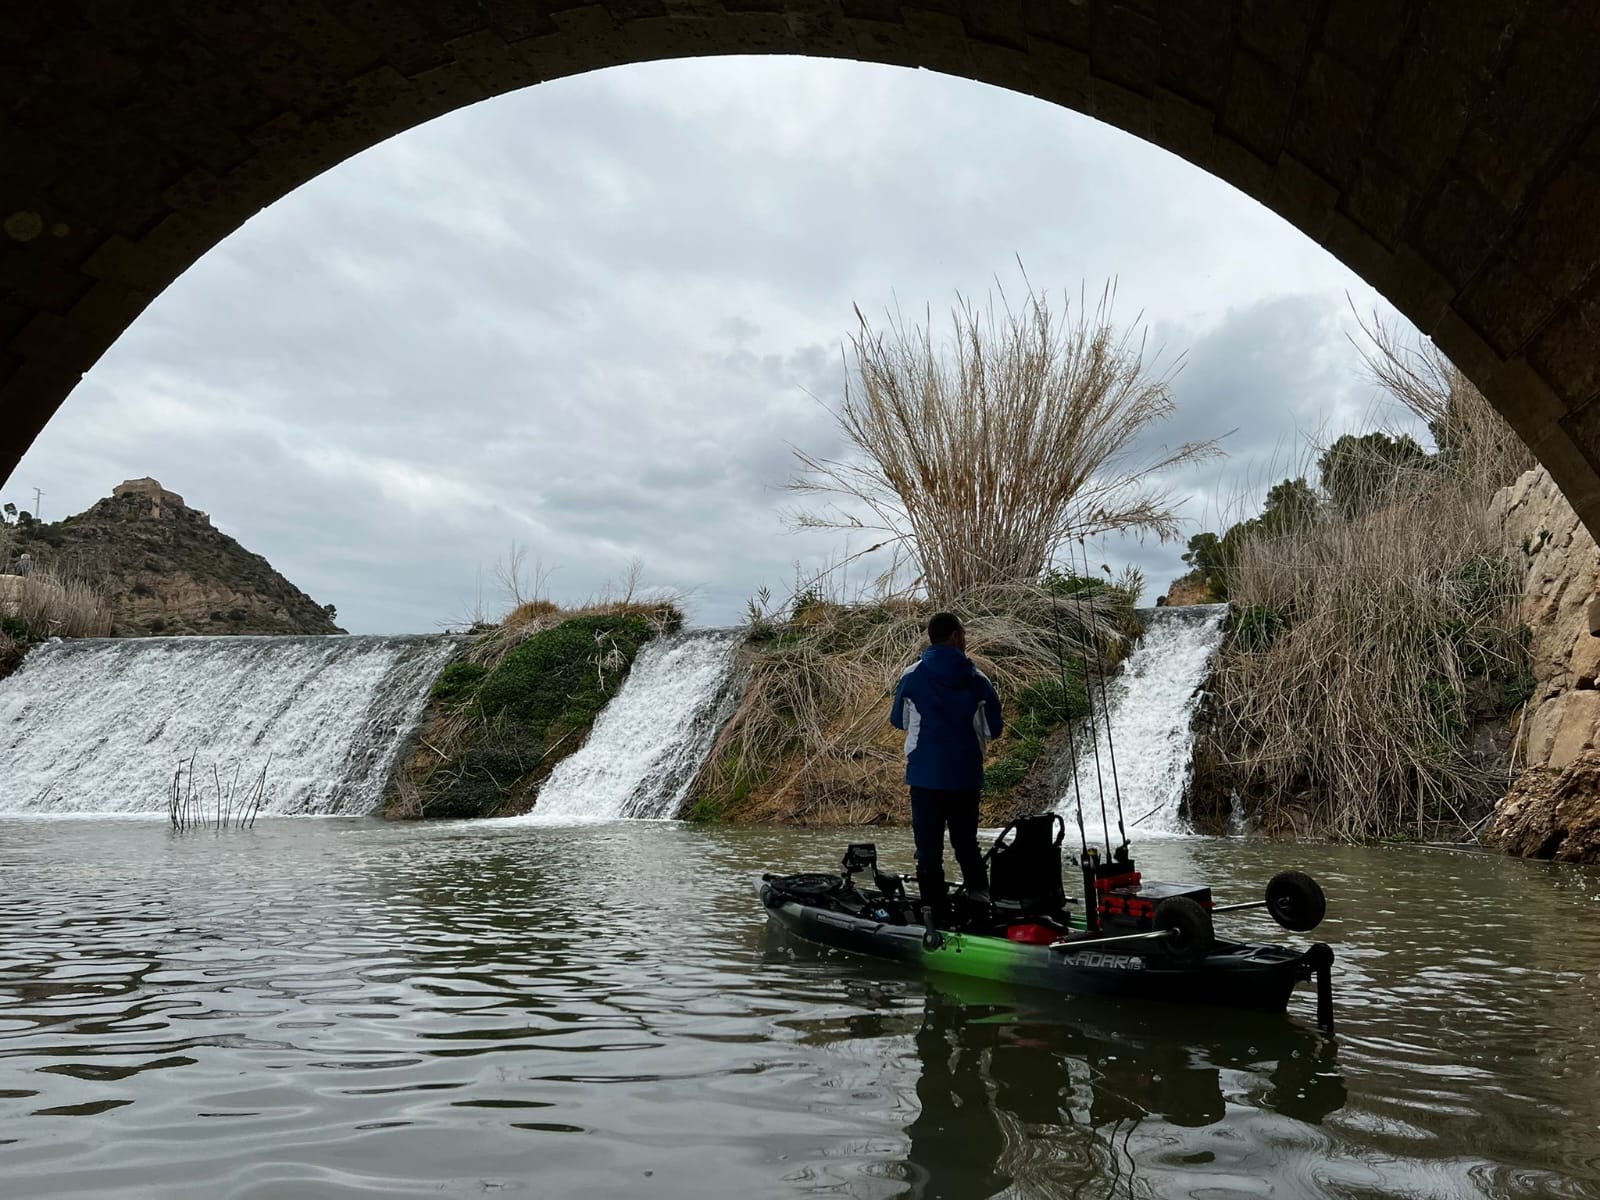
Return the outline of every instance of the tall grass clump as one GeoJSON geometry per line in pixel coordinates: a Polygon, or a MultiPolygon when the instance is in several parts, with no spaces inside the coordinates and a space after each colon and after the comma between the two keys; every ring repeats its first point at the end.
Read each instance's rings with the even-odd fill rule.
{"type": "Polygon", "coordinates": [[[1172,537],[1180,525],[1170,495],[1156,484],[1161,473],[1215,454],[1213,442],[1190,443],[1143,458],[1136,448],[1152,427],[1174,413],[1169,371],[1147,362],[1143,333],[1118,329],[1112,321],[1110,288],[1093,310],[1080,304],[1075,315],[1057,315],[1043,296],[1030,292],[1018,311],[992,300],[983,309],[958,296],[947,342],[935,339],[931,317],[911,326],[895,315],[885,330],[874,330],[857,308],[858,330],[849,343],[854,370],[835,418],[853,454],[832,460],[796,450],[801,470],[790,488],[823,502],[794,516],[800,527],[870,529],[912,562],[921,590],[939,603],[951,603],[984,588],[1039,580],[1059,547],[1074,539],[1127,530],[1172,537]]]}
{"type": "Polygon", "coordinates": [[[61,575],[48,569],[35,569],[29,576],[19,578],[21,585],[12,616],[13,620],[36,637],[104,637],[110,635],[111,615],[104,599],[94,586],[80,579],[61,575]]]}
{"type": "Polygon", "coordinates": [[[51,637],[105,637],[111,633],[111,613],[99,590],[81,579],[36,566],[28,576],[0,575],[0,678],[15,670],[32,646],[51,637]]]}
{"type": "Polygon", "coordinates": [[[1215,673],[1214,735],[1250,814],[1267,827],[1351,838],[1460,836],[1506,789],[1506,762],[1474,747],[1474,729],[1507,716],[1527,697],[1528,657],[1519,611],[1521,568],[1489,513],[1490,497],[1531,459],[1502,418],[1441,358],[1382,333],[1368,354],[1376,378],[1400,403],[1429,422],[1438,449],[1429,455],[1408,438],[1380,434],[1341,438],[1321,456],[1322,490],[1278,520],[1257,519],[1237,525],[1222,541],[1231,631],[1215,673]]]}

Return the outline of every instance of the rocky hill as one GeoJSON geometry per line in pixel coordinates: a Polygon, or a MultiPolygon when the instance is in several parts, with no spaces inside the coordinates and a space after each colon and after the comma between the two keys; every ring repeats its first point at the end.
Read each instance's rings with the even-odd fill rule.
{"type": "Polygon", "coordinates": [[[34,564],[87,580],[103,592],[111,611],[113,637],[183,634],[333,634],[345,632],[335,624],[335,607],[320,605],[293,585],[264,559],[215,528],[206,513],[186,506],[181,497],[147,478],[124,482],[83,513],[49,524],[22,520],[8,528],[13,560],[27,552],[34,564]]]}

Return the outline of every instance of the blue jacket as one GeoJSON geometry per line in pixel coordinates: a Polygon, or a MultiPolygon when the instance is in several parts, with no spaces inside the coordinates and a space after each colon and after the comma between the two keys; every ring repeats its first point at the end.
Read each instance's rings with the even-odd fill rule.
{"type": "Polygon", "coordinates": [[[967,791],[982,788],[984,752],[988,740],[999,736],[1003,727],[1000,701],[993,686],[964,653],[949,644],[926,647],[919,661],[901,675],[890,716],[891,725],[905,731],[906,781],[911,787],[967,791]]]}

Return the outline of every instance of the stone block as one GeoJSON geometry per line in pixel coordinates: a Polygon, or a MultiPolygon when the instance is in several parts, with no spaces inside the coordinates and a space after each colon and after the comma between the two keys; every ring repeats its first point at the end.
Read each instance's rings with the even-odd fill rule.
{"type": "Polygon", "coordinates": [[[1476,279],[1461,293],[1456,306],[1463,316],[1480,331],[1491,346],[1508,358],[1522,347],[1541,323],[1553,313],[1557,303],[1528,271],[1508,254],[1502,253],[1490,260],[1476,279]]]}
{"type": "Polygon", "coordinates": [[[1373,238],[1386,247],[1393,248],[1399,242],[1399,235],[1417,195],[1408,180],[1387,163],[1369,156],[1361,164],[1354,179],[1346,189],[1343,206],[1346,213],[1373,238]]]}
{"type": "Polygon", "coordinates": [[[1295,117],[1287,135],[1287,146],[1295,155],[1329,178],[1344,179],[1353,174],[1365,147],[1366,131],[1377,108],[1380,93],[1378,85],[1330,54],[1317,50],[1312,55],[1295,103],[1295,117]]]}
{"type": "Polygon", "coordinates": [[[1092,68],[1096,76],[1143,94],[1148,94],[1157,82],[1161,64],[1161,27],[1152,18],[1121,5],[1110,5],[1103,9],[1091,43],[1092,68]]]}
{"type": "Polygon", "coordinates": [[[1342,0],[1328,6],[1319,33],[1321,43],[1342,59],[1374,78],[1386,76],[1390,58],[1398,51],[1405,36],[1409,14],[1407,7],[1390,0],[1342,0]]]}
{"type": "Polygon", "coordinates": [[[1528,210],[1508,248],[1551,295],[1565,299],[1585,281],[1595,277],[1600,266],[1600,221],[1595,220],[1595,208],[1600,199],[1600,170],[1571,159],[1531,198],[1528,210]]]}
{"type": "Polygon", "coordinates": [[[1564,306],[1535,336],[1526,349],[1529,360],[1574,407],[1578,408],[1600,396],[1600,285],[1596,285],[1582,299],[1564,306]]]}
{"type": "Polygon", "coordinates": [[[1258,157],[1268,162],[1275,161],[1283,146],[1295,92],[1294,77],[1286,74],[1275,65],[1250,53],[1237,53],[1234,57],[1228,85],[1218,125],[1232,134],[1258,157]]]}
{"type": "Polygon", "coordinates": [[[1494,250],[1498,239],[1509,222],[1509,215],[1470,181],[1460,176],[1452,176],[1420,205],[1410,236],[1421,253],[1458,290],[1476,273],[1494,250]]]}
{"type": "Polygon", "coordinates": [[[1373,129],[1373,145],[1387,161],[1402,167],[1406,181],[1425,190],[1454,152],[1464,131],[1477,87],[1475,78],[1415,45],[1409,49],[1373,129]]]}
{"type": "Polygon", "coordinates": [[[1597,734],[1600,730],[1600,691],[1585,690],[1569,692],[1561,699],[1559,720],[1555,728],[1546,765],[1555,770],[1561,770],[1573,762],[1583,751],[1594,748],[1597,734]]]}
{"type": "Polygon", "coordinates": [[[1291,78],[1299,75],[1310,39],[1315,10],[1309,5],[1285,5],[1276,0],[1242,0],[1236,16],[1235,34],[1244,45],[1291,78]]]}
{"type": "Polygon", "coordinates": [[[1573,687],[1582,690],[1594,690],[1600,681],[1600,637],[1592,632],[1591,611],[1597,606],[1595,601],[1583,605],[1576,626],[1576,634],[1571,642],[1567,660],[1567,668],[1573,687]]]}
{"type": "Polygon", "coordinates": [[[1229,63],[1232,53],[1230,35],[1231,5],[1222,0],[1197,0],[1193,3],[1167,6],[1161,17],[1161,42],[1158,81],[1160,85],[1213,111],[1220,109],[1227,88],[1229,63]]]}

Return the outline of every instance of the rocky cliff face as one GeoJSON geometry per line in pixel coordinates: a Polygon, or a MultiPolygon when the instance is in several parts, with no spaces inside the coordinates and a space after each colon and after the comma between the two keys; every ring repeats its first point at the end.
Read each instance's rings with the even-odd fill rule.
{"type": "Polygon", "coordinates": [[[1497,495],[1490,512],[1500,520],[1511,545],[1521,547],[1527,566],[1521,614],[1531,631],[1530,653],[1537,686],[1523,718],[1520,753],[1528,766],[1563,770],[1583,751],[1595,747],[1600,731],[1600,638],[1591,633],[1589,612],[1600,582],[1600,549],[1542,467],[1528,472],[1497,495]]]}
{"type": "Polygon", "coordinates": [[[1571,861],[1600,861],[1600,707],[1600,637],[1595,634],[1594,609],[1600,577],[1600,550],[1542,467],[1528,472],[1497,495],[1493,508],[1513,545],[1520,546],[1528,564],[1522,614],[1531,631],[1530,651],[1536,686],[1520,725],[1518,758],[1528,767],[1498,808],[1485,840],[1513,854],[1571,861]]]}
{"type": "Polygon", "coordinates": [[[323,607],[291,584],[267,562],[212,526],[207,513],[188,507],[180,497],[150,478],[125,482],[85,512],[56,523],[11,527],[14,554],[30,553],[34,563],[87,579],[102,591],[111,609],[113,636],[189,634],[331,634],[345,632],[335,624],[333,606],[323,607]]]}

